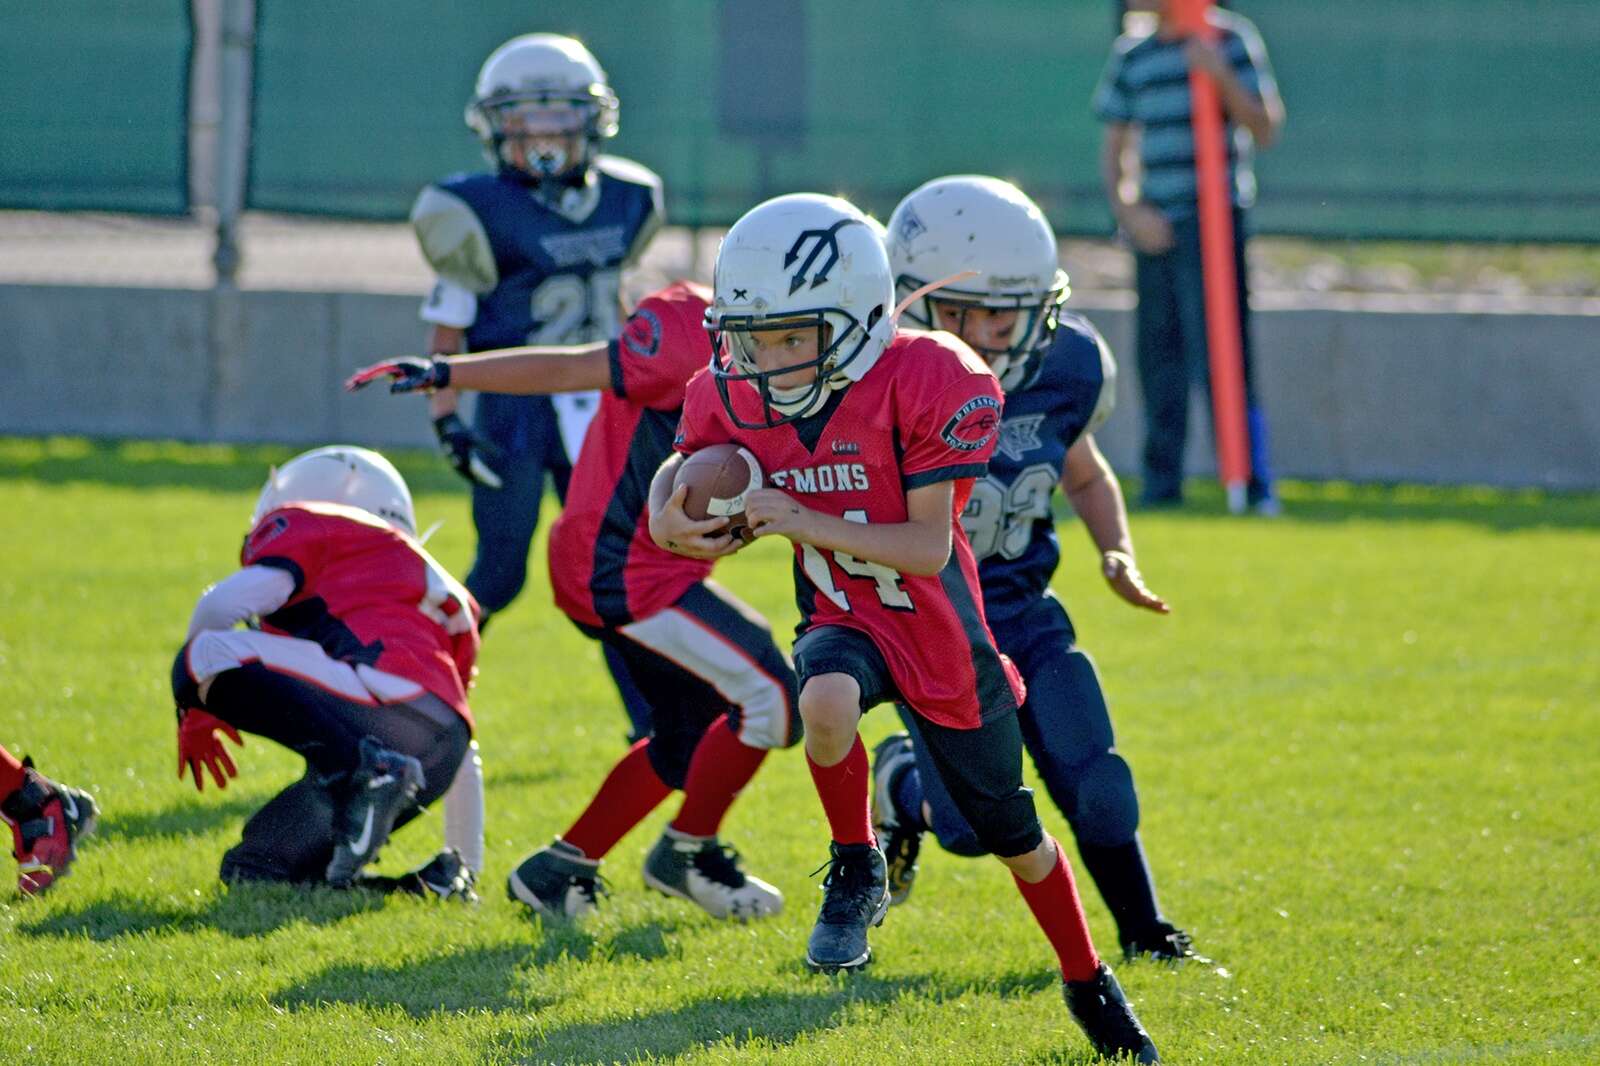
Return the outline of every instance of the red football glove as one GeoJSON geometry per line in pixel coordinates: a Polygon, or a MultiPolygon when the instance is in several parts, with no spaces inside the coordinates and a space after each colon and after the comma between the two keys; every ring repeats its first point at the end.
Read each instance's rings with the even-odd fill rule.
{"type": "Polygon", "coordinates": [[[186,767],[193,778],[197,791],[203,791],[202,766],[208,767],[218,788],[226,789],[228,777],[237,777],[238,771],[216,731],[220,730],[242,747],[242,738],[234,727],[202,709],[180,709],[178,727],[178,778],[183,779],[186,767]]]}

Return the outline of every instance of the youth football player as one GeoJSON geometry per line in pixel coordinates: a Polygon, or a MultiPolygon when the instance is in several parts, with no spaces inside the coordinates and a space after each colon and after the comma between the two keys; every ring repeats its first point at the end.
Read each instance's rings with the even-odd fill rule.
{"type": "MultiPolygon", "coordinates": [[[[807,964],[819,971],[853,970],[869,962],[868,927],[881,922],[890,903],[886,867],[869,819],[868,758],[856,729],[862,713],[876,703],[900,699],[913,709],[941,778],[986,848],[1004,863],[1060,960],[1067,1004],[1098,1050],[1156,1062],[1156,1050],[1093,946],[1068,866],[1056,842],[1043,832],[1021,777],[1021,739],[1016,711],[1026,693],[1016,670],[996,649],[985,622],[975,560],[957,519],[996,442],[1002,398],[1000,384],[982,361],[953,336],[896,330],[893,282],[884,246],[865,217],[845,200],[798,193],[759,204],[729,230],[716,257],[714,302],[707,316],[715,351],[710,371],[689,383],[676,449],[684,454],[730,440],[754,452],[773,487],[749,494],[746,514],[757,535],[781,535],[793,542],[802,631],[794,647],[808,762],[833,837],[821,911],[808,943],[807,964]]],[[[690,522],[670,485],[681,457],[664,464],[652,487],[651,534],[664,546],[693,557],[714,557],[736,547],[717,521],[690,522]]]]}
{"type": "MultiPolygon", "coordinates": [[[[208,589],[197,602],[171,677],[178,713],[179,777],[189,771],[198,790],[208,769],[219,788],[238,772],[217,734],[242,742],[239,730],[267,737],[305,758],[306,773],[246,821],[241,842],[223,856],[220,876],[228,882],[267,881],[351,886],[392,832],[445,792],[469,748],[473,724],[467,698],[478,648],[477,604],[418,542],[410,492],[398,472],[379,453],[338,445],[306,452],[268,475],[235,573],[208,589]],[[234,628],[256,618],[260,628],[234,628]]],[[[453,847],[407,878],[362,880],[363,886],[469,897],[470,873],[453,847]]]]}
{"type": "Polygon", "coordinates": [[[670,452],[687,381],[710,361],[710,346],[702,325],[710,295],[702,287],[678,282],[643,300],[617,340],[568,348],[528,347],[450,358],[396,360],[358,371],[352,386],[389,376],[393,392],[448,387],[533,395],[603,387],[601,405],[579,454],[567,503],[549,538],[550,575],[558,605],[582,631],[616,652],[639,687],[652,726],[614,767],[581,815],[549,845],[526,858],[509,877],[509,893],[541,915],[578,918],[595,908],[599,861],[676,788],[685,792],[682,806],[646,859],[643,879],[653,888],[697,904],[717,918],[747,919],[777,913],[783,900],[778,889],[742,871],[737,854],[718,838],[723,816],[772,748],[794,745],[800,736],[795,674],[760,615],[709,580],[711,561],[682,558],[653,544],[646,527],[649,480],[670,452]]]}
{"type": "MultiPolygon", "coordinates": [[[[1137,832],[1139,809],[1129,766],[1117,751],[1107,705],[1094,665],[1077,645],[1073,624],[1048,585],[1061,557],[1050,504],[1060,485],[1100,552],[1100,569],[1114,592],[1134,607],[1165,613],[1168,608],[1140,579],[1121,489],[1092,437],[1114,402],[1115,364],[1101,335],[1086,319],[1063,310],[1069,280],[1059,268],[1056,237],[1041,211],[1019,188],[993,177],[961,176],[931,180],[901,201],[888,224],[889,257],[899,294],[966,271],[971,276],[929,291],[906,309],[908,320],[958,335],[989,363],[1007,394],[997,444],[986,474],[975,481],[961,519],[979,566],[986,616],[999,649],[1019,666],[1029,693],[1019,712],[1022,737],[1047,790],[1072,827],[1081,857],[1116,920],[1125,958],[1196,959],[1189,936],[1163,917],[1137,832]]],[[[931,827],[942,847],[961,855],[982,854],[982,845],[934,771],[915,716],[901,709],[909,732],[888,737],[876,750],[873,769],[875,822],[888,860],[892,898],[899,903],[911,893],[922,834],[931,827]]]]}
{"type": "MultiPolygon", "coordinates": [[[[420,249],[438,278],[420,313],[430,325],[429,352],[444,354],[527,345],[571,345],[616,337],[619,324],[621,271],[640,256],[662,221],[662,189],[658,176],[635,162],[599,152],[618,129],[619,102],[595,56],[573,38],[543,33],[513,37],[485,60],[464,120],[481,142],[492,172],[455,175],[422,190],[410,214],[420,249]]],[[[455,392],[435,391],[428,403],[439,445],[455,470],[470,482],[478,545],[466,583],[488,617],[508,606],[522,589],[548,470],[559,498],[565,499],[573,459],[599,400],[591,389],[567,395],[480,393],[470,429],[460,417],[455,392]]],[[[636,687],[615,655],[605,654],[637,736],[648,727],[636,687]]]]}
{"type": "Polygon", "coordinates": [[[0,745],[0,818],[10,826],[13,840],[13,855],[18,865],[18,889],[25,897],[41,893],[70,872],[70,866],[76,858],[76,842],[94,830],[98,810],[92,797],[84,791],[54,782],[40,774],[28,759],[19,760],[0,745]]]}

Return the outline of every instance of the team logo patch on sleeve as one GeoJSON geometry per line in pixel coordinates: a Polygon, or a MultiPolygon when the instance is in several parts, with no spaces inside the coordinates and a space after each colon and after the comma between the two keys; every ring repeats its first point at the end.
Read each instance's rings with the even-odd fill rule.
{"type": "Polygon", "coordinates": [[[662,325],[658,317],[650,309],[640,309],[630,317],[621,335],[621,343],[633,354],[643,358],[651,358],[659,353],[662,334],[662,325]]]}
{"type": "Polygon", "coordinates": [[[289,526],[289,519],[283,515],[275,515],[270,520],[259,525],[250,535],[246,544],[246,554],[250,556],[257,555],[264,546],[288,530],[289,526]]]}
{"type": "Polygon", "coordinates": [[[941,430],[941,437],[948,446],[959,451],[977,451],[986,445],[994,435],[1000,420],[1001,404],[997,398],[984,395],[975,397],[962,406],[947,422],[941,430]]]}

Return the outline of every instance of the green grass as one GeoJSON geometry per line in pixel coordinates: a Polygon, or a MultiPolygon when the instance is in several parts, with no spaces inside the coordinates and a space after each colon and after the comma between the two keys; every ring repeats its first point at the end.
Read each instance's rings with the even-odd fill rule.
{"type": "MultiPolygon", "coordinates": [[[[459,1062],[1083,1063],[1090,1059],[1057,994],[1049,952],[998,864],[927,852],[916,897],[873,936],[878,960],[864,977],[818,979],[800,966],[827,837],[799,752],[777,753],[731,815],[726,834],[790,901],[783,916],[760,926],[726,926],[642,889],[637,867],[672,803],[630,836],[606,863],[615,891],[597,921],[578,929],[543,929],[502,897],[509,865],[565,825],[621,750],[625,722],[594,647],[552,610],[541,563],[525,596],[490,634],[474,699],[487,766],[490,850],[483,905],[471,910],[321,892],[222,889],[216,863],[250,811],[297,773],[292,756],[249,739],[235,786],[198,795],[176,777],[167,671],[197,592],[230,569],[264,467],[284,450],[0,439],[0,742],[98,795],[106,816],[72,876],[47,898],[23,902],[0,890],[0,1063],[459,1062]]],[[[1177,608],[1167,620],[1125,609],[1103,590],[1081,531],[1070,527],[1059,589],[1100,665],[1144,807],[1143,833],[1166,907],[1228,971],[1122,966],[1120,975],[1170,1063],[1600,1063],[1600,789],[1593,774],[1600,730],[1600,498],[1478,491],[1286,485],[1283,521],[1231,519],[1205,489],[1193,511],[1136,518],[1146,576],[1177,608]]],[[[443,517],[435,554],[463,570],[472,539],[463,493],[432,456],[401,456],[424,523],[443,517]]],[[[785,629],[793,620],[785,550],[767,543],[732,560],[723,578],[785,629]]],[[[426,816],[386,849],[384,870],[417,863],[440,845],[440,819],[426,816]]],[[[1102,946],[1115,940],[1107,912],[1085,880],[1092,929],[1102,946]]],[[[882,709],[865,722],[869,743],[893,728],[882,709]]]]}

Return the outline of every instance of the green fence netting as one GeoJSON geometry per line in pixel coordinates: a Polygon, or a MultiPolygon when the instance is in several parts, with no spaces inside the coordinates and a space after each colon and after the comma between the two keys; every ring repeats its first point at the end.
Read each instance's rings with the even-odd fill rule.
{"type": "Polygon", "coordinates": [[[189,6],[184,0],[71,0],[58,4],[0,0],[0,207],[43,210],[95,210],[171,214],[188,210],[186,136],[191,29],[189,6]]]}

